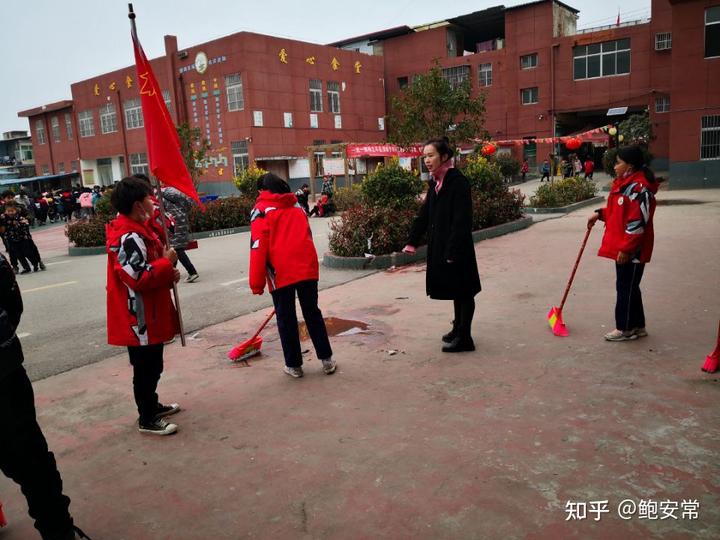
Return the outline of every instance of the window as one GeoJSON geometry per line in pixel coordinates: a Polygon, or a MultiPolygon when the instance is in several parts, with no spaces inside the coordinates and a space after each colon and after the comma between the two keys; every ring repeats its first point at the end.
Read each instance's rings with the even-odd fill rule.
{"type": "Polygon", "coordinates": [[[248,168],[249,162],[248,145],[247,141],[236,141],[231,143],[231,147],[234,171],[235,175],[238,175],[248,168]]]}
{"type": "Polygon", "coordinates": [[[335,129],[342,129],[342,118],[340,114],[334,116],[334,125],[335,129]]]}
{"type": "Polygon", "coordinates": [[[310,101],[310,112],[323,112],[322,101],[322,81],[315,79],[311,79],[309,83],[310,101]]]}
{"type": "Polygon", "coordinates": [[[531,88],[521,89],[521,101],[523,105],[534,104],[538,103],[538,87],[531,88]]]}
{"type": "Polygon", "coordinates": [[[705,58],[720,57],[720,6],[716,6],[705,9],[705,58]]]}
{"type": "Polygon", "coordinates": [[[408,77],[400,77],[397,79],[399,88],[402,89],[408,87],[409,81],[408,77]]]}
{"type": "MultiPolygon", "coordinates": [[[[313,164],[315,175],[320,176],[324,174],[324,164],[325,150],[319,150],[314,152],[313,153],[313,164]]],[[[318,146],[325,145],[327,141],[323,140],[313,140],[313,146],[318,146]]]]}
{"type": "Polygon", "coordinates": [[[142,128],[144,124],[140,98],[129,100],[124,103],[125,121],[127,129],[133,129],[142,128]]]}
{"type": "Polygon", "coordinates": [[[701,133],[701,160],[720,159],[720,115],[702,116],[701,133]]]}
{"type": "Polygon", "coordinates": [[[450,83],[453,88],[457,87],[466,81],[468,81],[470,77],[470,66],[466,65],[461,65],[463,66],[459,66],[448,68],[444,68],[442,71],[442,76],[450,83]]]}
{"type": "Polygon", "coordinates": [[[24,162],[33,160],[33,153],[31,144],[21,144],[19,148],[19,161],[24,162]]]}
{"type": "Polygon", "coordinates": [[[162,90],[163,99],[168,110],[170,110],[171,106],[171,102],[170,91],[168,90],[162,90]]]}
{"type": "Polygon", "coordinates": [[[136,174],[140,173],[148,175],[149,174],[149,170],[146,153],[134,153],[129,155],[131,167],[131,174],[136,174]]]}
{"type": "Polygon", "coordinates": [[[486,63],[484,64],[480,64],[478,74],[479,72],[479,84],[482,86],[492,86],[492,63],[486,63]]]}
{"type": "Polygon", "coordinates": [[[670,97],[666,95],[659,95],[661,96],[656,96],[655,101],[655,113],[664,113],[669,112],[670,108],[670,97]]]}
{"type": "Polygon", "coordinates": [[[83,111],[78,113],[78,119],[79,131],[80,137],[87,137],[94,136],[94,123],[92,111],[83,111]]]}
{"type": "Polygon", "coordinates": [[[65,124],[67,136],[68,140],[72,140],[73,136],[72,117],[70,113],[65,113],[65,124]]]}
{"type": "Polygon", "coordinates": [[[117,132],[117,120],[116,111],[115,107],[113,103],[108,103],[100,108],[100,116],[101,132],[104,134],[115,132],[117,132]]]}
{"type": "Polygon", "coordinates": [[[53,116],[51,119],[51,131],[53,138],[54,142],[60,142],[60,127],[59,120],[57,116],[53,116]]]}
{"type": "Polygon", "coordinates": [[[672,34],[668,32],[669,33],[657,33],[655,36],[655,51],[666,50],[671,49],[672,45],[672,34]]]}
{"type": "Polygon", "coordinates": [[[334,81],[328,81],[327,84],[328,101],[329,105],[329,111],[336,114],[340,113],[340,102],[339,83],[334,81]]]}
{"type": "Polygon", "coordinates": [[[79,168],[79,163],[77,160],[73,160],[72,162],[71,160],[71,171],[74,172],[78,172],[79,168]]]}
{"type": "Polygon", "coordinates": [[[264,123],[263,118],[263,112],[261,111],[253,111],[253,116],[254,126],[257,127],[263,127],[264,123]]]}
{"type": "Polygon", "coordinates": [[[38,144],[46,144],[46,136],[45,127],[42,119],[38,119],[36,122],[36,136],[38,144]]]}
{"type": "Polygon", "coordinates": [[[239,111],[244,110],[244,103],[242,79],[240,74],[234,74],[225,77],[228,111],[239,111]]]}
{"type": "Polygon", "coordinates": [[[57,173],[60,174],[64,174],[65,172],[64,162],[59,162],[57,166],[57,173]]]}
{"type": "Polygon", "coordinates": [[[596,78],[630,73],[630,38],[619,40],[573,47],[574,65],[574,79],[576,80],[596,78]]]}
{"type": "Polygon", "coordinates": [[[520,65],[521,69],[531,69],[537,67],[538,63],[538,56],[537,52],[532,54],[526,55],[520,57],[520,65]]]}
{"type": "Polygon", "coordinates": [[[48,175],[50,174],[49,167],[47,164],[42,166],[42,175],[48,175]]]}
{"type": "Polygon", "coordinates": [[[316,130],[319,126],[318,121],[318,115],[315,113],[311,113],[310,116],[310,127],[316,130]]]}
{"type": "Polygon", "coordinates": [[[291,112],[285,112],[284,114],[283,112],[284,120],[284,126],[287,128],[292,128],[293,126],[293,113],[291,112]]]}

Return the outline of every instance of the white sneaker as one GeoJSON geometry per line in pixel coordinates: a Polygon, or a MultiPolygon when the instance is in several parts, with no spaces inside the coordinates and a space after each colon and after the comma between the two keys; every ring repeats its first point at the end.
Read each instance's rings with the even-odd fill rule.
{"type": "Polygon", "coordinates": [[[302,367],[291,367],[285,366],[284,368],[284,372],[290,376],[294,378],[300,378],[304,376],[303,370],[302,367]]]}
{"type": "Polygon", "coordinates": [[[321,360],[323,366],[323,370],[326,375],[329,375],[335,372],[336,370],[337,365],[335,361],[331,358],[329,359],[321,360]]]}
{"type": "Polygon", "coordinates": [[[186,279],[185,280],[186,283],[192,283],[198,280],[199,278],[199,274],[195,273],[195,274],[188,275],[186,279]]]}

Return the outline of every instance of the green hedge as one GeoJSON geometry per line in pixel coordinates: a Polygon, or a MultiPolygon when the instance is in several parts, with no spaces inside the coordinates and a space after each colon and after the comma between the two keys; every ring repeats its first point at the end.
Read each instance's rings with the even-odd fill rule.
{"type": "Polygon", "coordinates": [[[570,177],[541,185],[530,199],[530,206],[537,208],[555,208],[565,206],[592,198],[596,195],[597,187],[593,181],[582,179],[579,177],[570,177]]]}

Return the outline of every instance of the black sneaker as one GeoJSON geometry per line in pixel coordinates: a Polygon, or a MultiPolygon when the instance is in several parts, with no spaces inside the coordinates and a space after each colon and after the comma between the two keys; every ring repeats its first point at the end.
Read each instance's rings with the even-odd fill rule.
{"type": "Polygon", "coordinates": [[[154,419],[159,419],[165,417],[178,413],[181,409],[178,403],[174,403],[167,405],[165,405],[158,403],[158,407],[157,412],[154,419]]]}
{"type": "Polygon", "coordinates": [[[40,270],[45,271],[46,269],[46,265],[41,261],[40,260],[39,265],[40,270]]]}
{"type": "Polygon", "coordinates": [[[442,347],[442,352],[447,353],[451,353],[466,352],[475,351],[475,347],[472,338],[468,338],[456,337],[451,343],[447,344],[442,347]]]}
{"type": "Polygon", "coordinates": [[[157,418],[149,423],[139,423],[139,431],[142,433],[158,435],[169,435],[175,433],[177,430],[177,425],[167,422],[161,418],[157,418]]]}

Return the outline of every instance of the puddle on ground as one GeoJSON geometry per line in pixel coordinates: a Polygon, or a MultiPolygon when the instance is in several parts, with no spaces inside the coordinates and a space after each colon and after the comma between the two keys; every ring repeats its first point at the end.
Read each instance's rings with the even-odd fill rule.
{"type": "MultiPolygon", "coordinates": [[[[368,323],[360,321],[344,319],[332,317],[326,317],[324,319],[329,336],[333,337],[338,336],[359,334],[367,330],[369,326],[368,323]]],[[[300,337],[302,342],[310,338],[305,321],[298,324],[300,337]]]]}

